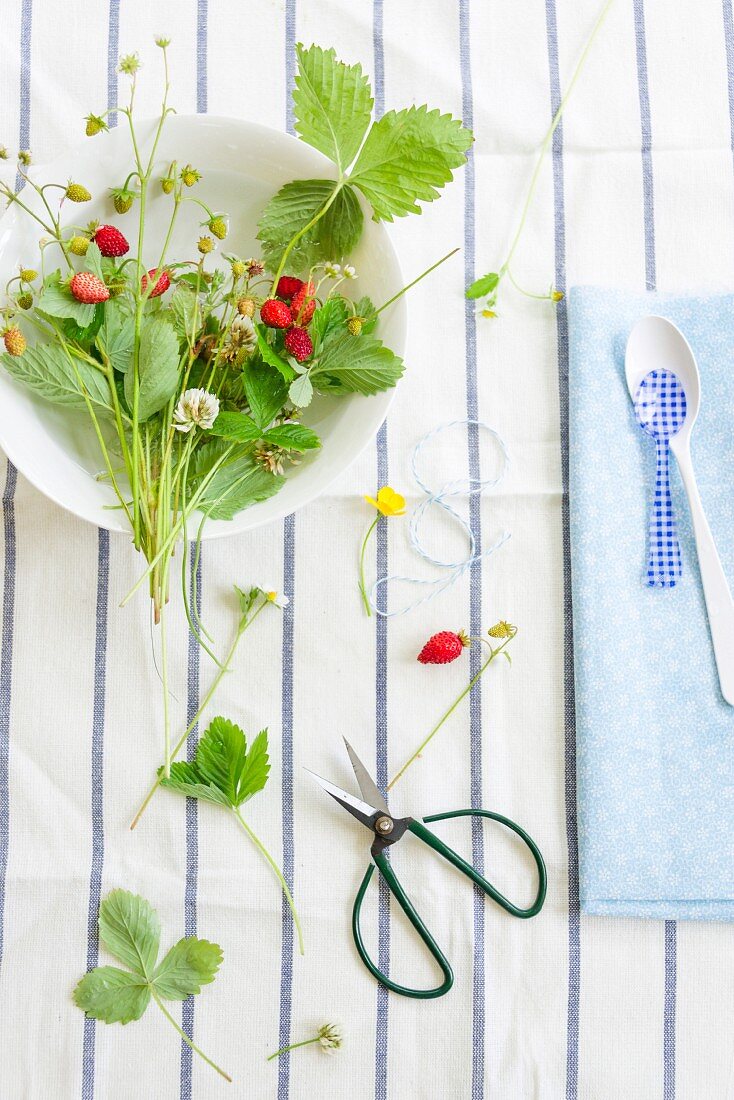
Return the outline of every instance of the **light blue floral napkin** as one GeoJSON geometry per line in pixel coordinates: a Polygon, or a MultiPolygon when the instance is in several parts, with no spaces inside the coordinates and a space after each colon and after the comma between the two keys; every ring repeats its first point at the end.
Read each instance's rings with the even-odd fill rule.
{"type": "Polygon", "coordinates": [[[636,426],[624,376],[624,347],[633,324],[647,313],[661,314],[677,324],[692,346],[702,378],[701,410],[692,437],[692,455],[702,498],[727,576],[734,589],[734,294],[692,297],[628,293],[581,286],[570,291],[570,479],[571,546],[576,695],[581,907],[587,913],[664,918],[734,920],[734,711],[720,696],[688,510],[675,462],[671,456],[671,481],[683,556],[683,577],[673,589],[651,589],[645,585],[647,512],[655,468],[655,444],[636,426]]]}

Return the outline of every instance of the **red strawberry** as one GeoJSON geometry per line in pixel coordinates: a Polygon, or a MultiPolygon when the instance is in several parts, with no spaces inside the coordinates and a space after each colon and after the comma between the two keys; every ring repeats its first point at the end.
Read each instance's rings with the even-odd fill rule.
{"type": "Polygon", "coordinates": [[[110,292],[104,282],[91,272],[79,272],[73,276],[69,284],[72,293],[77,300],[86,304],[95,304],[107,301],[110,297],[110,292]]]}
{"type": "MultiPolygon", "coordinates": [[[[154,286],[149,295],[151,299],[159,296],[169,289],[171,281],[167,271],[163,271],[158,278],[154,286]]],[[[152,280],[158,274],[157,269],[150,269],[147,274],[142,276],[141,283],[141,293],[145,293],[148,283],[149,276],[152,280]]]]}
{"type": "Polygon", "coordinates": [[[276,299],[267,299],[262,305],[260,312],[263,323],[267,326],[273,328],[289,328],[293,322],[293,317],[290,309],[287,304],[276,299]]]}
{"type": "Polygon", "coordinates": [[[102,255],[106,257],[119,257],[125,255],[129,250],[130,246],[123,234],[115,227],[111,225],[102,225],[96,231],[93,238],[95,242],[98,246],[102,255]]]}
{"type": "Polygon", "coordinates": [[[288,301],[300,290],[303,285],[303,281],[295,277],[285,275],[280,278],[277,285],[276,292],[277,296],[288,301]]]}
{"type": "Polygon", "coordinates": [[[294,318],[299,325],[305,326],[309,324],[316,308],[316,302],[313,296],[315,289],[314,284],[310,282],[302,285],[291,301],[291,310],[294,318]]]}
{"type": "Polygon", "coordinates": [[[456,633],[449,631],[442,631],[432,636],[425,644],[418,656],[418,661],[423,664],[443,664],[452,662],[460,656],[464,648],[470,645],[469,637],[462,631],[456,633]]]}
{"type": "Polygon", "coordinates": [[[310,336],[306,329],[298,326],[292,326],[286,333],[284,339],[284,345],[287,351],[300,363],[308,359],[313,353],[313,344],[310,336]]]}

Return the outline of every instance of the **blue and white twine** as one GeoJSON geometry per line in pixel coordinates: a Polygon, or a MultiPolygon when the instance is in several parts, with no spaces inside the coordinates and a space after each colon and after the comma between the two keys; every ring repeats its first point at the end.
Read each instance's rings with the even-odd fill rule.
{"type": "Polygon", "coordinates": [[[505,443],[498,433],[481,420],[463,419],[444,423],[425,435],[415,446],[411,460],[411,468],[414,480],[425,496],[412,513],[409,526],[409,541],[414,551],[429,564],[443,571],[440,577],[422,578],[405,575],[391,574],[378,577],[370,591],[369,602],[376,614],[386,618],[403,615],[428,602],[452,586],[476,563],[488,558],[512,536],[506,531],[489,547],[478,551],[476,539],[470,524],[449,501],[459,498],[469,499],[497,486],[503,481],[509,466],[509,456],[505,443]],[[497,475],[485,479],[471,476],[448,481],[436,491],[427,484],[419,469],[420,460],[428,445],[434,442],[441,434],[457,427],[473,428],[490,434],[501,454],[501,467],[497,475]],[[463,529],[468,545],[468,554],[456,560],[445,560],[435,557],[427,550],[422,538],[422,528],[427,513],[434,505],[442,508],[463,529]],[[387,610],[387,603],[376,600],[379,587],[399,582],[426,587],[426,593],[410,603],[394,610],[387,610]]]}

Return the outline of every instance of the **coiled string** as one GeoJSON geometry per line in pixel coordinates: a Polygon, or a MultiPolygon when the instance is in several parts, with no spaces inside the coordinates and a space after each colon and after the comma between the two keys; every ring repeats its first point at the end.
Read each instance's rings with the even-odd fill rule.
{"type": "Polygon", "coordinates": [[[425,435],[415,446],[411,460],[411,468],[414,480],[425,496],[412,513],[409,525],[409,538],[412,548],[421,558],[442,571],[442,575],[433,579],[391,574],[376,578],[369,595],[370,605],[378,616],[389,617],[403,615],[428,602],[449,588],[477,562],[489,557],[512,536],[506,531],[488,548],[477,553],[475,537],[469,522],[460,515],[449,501],[458,498],[468,499],[500,484],[505,477],[509,464],[509,456],[504,442],[498,433],[482,421],[465,419],[442,424],[425,435]],[[456,427],[475,427],[491,436],[499,450],[502,458],[501,468],[496,476],[485,479],[468,477],[449,481],[436,491],[427,484],[419,469],[421,457],[428,446],[444,433],[456,427]],[[422,539],[422,527],[427,514],[434,505],[440,507],[453,518],[467,536],[468,554],[460,560],[448,561],[433,557],[426,548],[422,539]],[[379,586],[400,582],[423,587],[428,590],[412,602],[394,610],[382,611],[377,606],[376,596],[379,586]]]}

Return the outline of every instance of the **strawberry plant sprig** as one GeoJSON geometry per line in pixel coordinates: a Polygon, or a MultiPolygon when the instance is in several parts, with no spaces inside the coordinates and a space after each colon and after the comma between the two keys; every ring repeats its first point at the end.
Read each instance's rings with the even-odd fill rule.
{"type": "Polygon", "coordinates": [[[191,762],[176,762],[172,764],[170,776],[161,775],[161,785],[182,795],[213,803],[229,810],[272,868],[279,882],[292,914],[298,937],[300,953],[304,953],[303,936],[300,922],[289,887],[282,872],[273,858],[241,814],[240,807],[266,786],[270,769],[267,736],[267,730],[263,730],[254,738],[248,749],[246,736],[242,729],[224,717],[215,717],[198,742],[194,758],[191,762]]]}
{"type": "Polygon", "coordinates": [[[551,285],[547,293],[535,293],[525,290],[516,280],[510,267],[524,230],[529,212],[539,181],[542,166],[554,135],[559,125],[583,69],[592,46],[606,18],[614,0],[606,1],[594,25],[566,90],[543,138],[520,215],[518,225],[504,261],[497,271],[489,272],[475,280],[466,290],[466,297],[471,300],[486,298],[481,316],[492,318],[497,317],[496,308],[501,283],[506,278],[520,293],[529,298],[556,303],[563,300],[564,293],[551,285]]]}
{"type": "Polygon", "coordinates": [[[433,738],[462,701],[471,691],[487,669],[498,656],[503,655],[511,665],[511,658],[506,648],[517,634],[517,627],[502,620],[488,630],[489,639],[499,640],[500,644],[495,646],[484,638],[470,638],[462,631],[457,632],[443,631],[431,637],[422,649],[417,659],[421,664],[447,664],[457,659],[473,640],[489,647],[489,654],[476,673],[408,759],[387,785],[387,790],[391,790],[415,760],[419,758],[433,738]]]}
{"type": "Polygon", "coordinates": [[[128,969],[108,965],[95,967],[80,980],[73,992],[74,1002],[91,1018],[105,1022],[126,1024],[141,1019],[152,999],[183,1041],[200,1057],[227,1081],[233,1080],[190,1039],[165,1006],[164,1001],[182,1001],[201,992],[201,987],[214,981],[223,958],[222,949],[216,944],[193,936],[181,938],[158,963],[161,932],[159,916],[147,900],[126,890],[115,889],[100,904],[98,923],[101,944],[128,969]]]}

